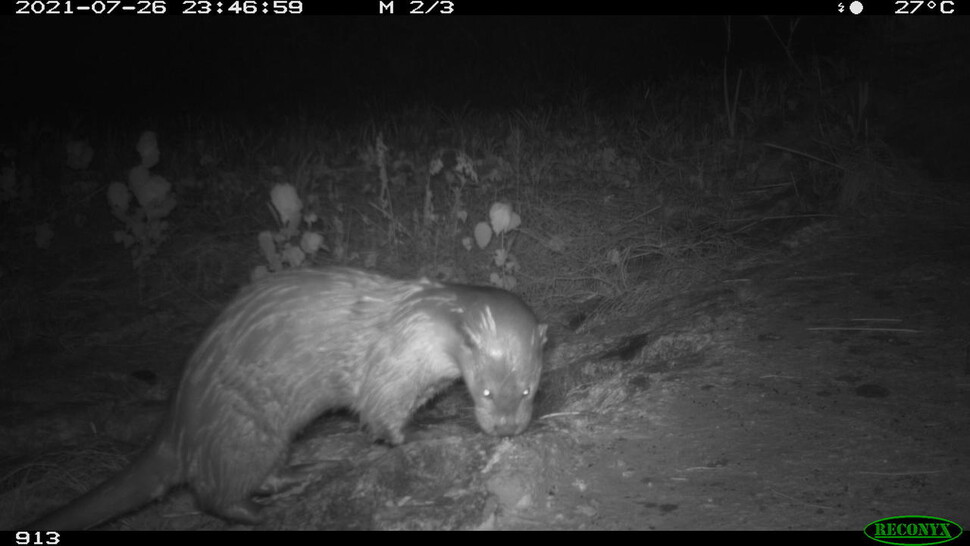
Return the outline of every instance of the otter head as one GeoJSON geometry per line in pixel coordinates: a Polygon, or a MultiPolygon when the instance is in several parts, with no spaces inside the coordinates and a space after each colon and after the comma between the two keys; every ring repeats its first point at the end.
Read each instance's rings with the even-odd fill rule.
{"type": "Polygon", "coordinates": [[[539,385],[547,325],[538,323],[532,311],[517,297],[503,290],[487,289],[489,296],[478,300],[474,306],[467,306],[462,310],[459,328],[463,340],[458,350],[458,359],[464,380],[475,402],[475,415],[480,426],[486,433],[499,436],[511,436],[523,432],[531,420],[534,396],[539,385]]]}

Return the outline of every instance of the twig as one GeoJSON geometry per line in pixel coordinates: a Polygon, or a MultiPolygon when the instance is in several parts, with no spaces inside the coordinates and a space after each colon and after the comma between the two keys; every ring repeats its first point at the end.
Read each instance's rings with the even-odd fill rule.
{"type": "Polygon", "coordinates": [[[845,167],[813,155],[780,145],[766,142],[762,145],[781,150],[815,160],[841,170],[846,171],[845,167]]]}
{"type": "Polygon", "coordinates": [[[860,474],[874,475],[881,476],[902,476],[915,475],[932,474],[936,474],[944,472],[943,470],[930,470],[926,471],[920,471],[898,472],[883,472],[867,471],[863,471],[857,472],[860,474]]]}
{"type": "Polygon", "coordinates": [[[806,329],[810,331],[861,331],[884,332],[918,333],[922,333],[922,330],[899,328],[872,328],[850,327],[812,327],[806,329]]]}

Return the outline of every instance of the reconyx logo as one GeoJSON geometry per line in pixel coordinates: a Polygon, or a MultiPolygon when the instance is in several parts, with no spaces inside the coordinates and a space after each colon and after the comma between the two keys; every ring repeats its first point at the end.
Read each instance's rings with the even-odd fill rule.
{"type": "Polygon", "coordinates": [[[954,522],[941,518],[926,516],[914,516],[898,516],[881,519],[868,524],[864,530],[865,534],[873,540],[887,544],[904,546],[941,544],[953,540],[962,534],[962,528],[954,522]]]}

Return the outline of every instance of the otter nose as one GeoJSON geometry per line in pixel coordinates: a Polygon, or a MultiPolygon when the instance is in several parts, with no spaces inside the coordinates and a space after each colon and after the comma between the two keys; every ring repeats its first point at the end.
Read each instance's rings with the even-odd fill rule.
{"type": "Polygon", "coordinates": [[[517,435],[524,431],[528,423],[523,423],[509,417],[503,417],[495,421],[492,433],[494,436],[507,437],[517,435]]]}

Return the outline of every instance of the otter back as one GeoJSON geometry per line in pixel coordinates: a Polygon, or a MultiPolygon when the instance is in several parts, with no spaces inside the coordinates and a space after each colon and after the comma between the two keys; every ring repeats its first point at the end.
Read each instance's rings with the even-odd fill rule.
{"type": "Polygon", "coordinates": [[[189,483],[201,508],[226,519],[250,523],[258,522],[258,505],[250,499],[284,457],[292,437],[311,420],[329,409],[351,408],[374,435],[396,445],[404,441],[403,427],[416,409],[447,385],[462,376],[474,399],[476,420],[486,433],[505,436],[521,433],[531,420],[533,398],[540,377],[546,329],[518,297],[501,289],[440,284],[426,280],[404,281],[354,269],[332,268],[281,273],[261,280],[244,289],[212,325],[188,361],[169,413],[151,446],[127,469],[72,503],[27,526],[32,529],[88,528],[135,509],[179,483],[189,483]]]}

